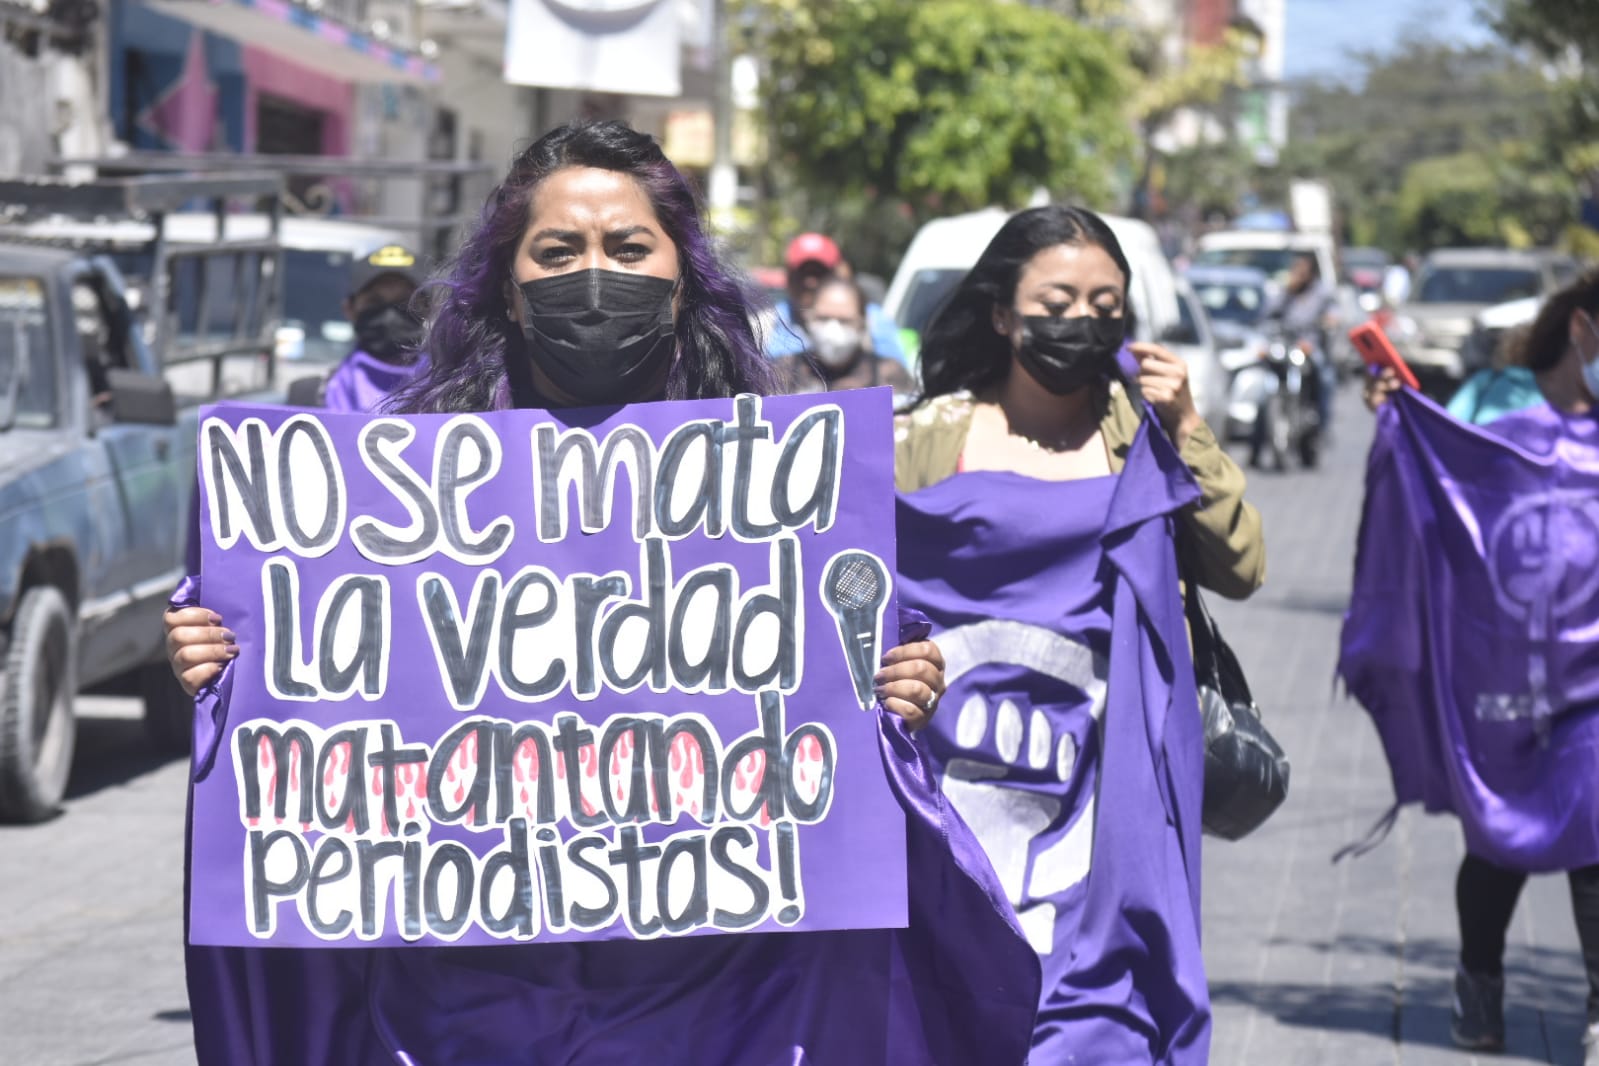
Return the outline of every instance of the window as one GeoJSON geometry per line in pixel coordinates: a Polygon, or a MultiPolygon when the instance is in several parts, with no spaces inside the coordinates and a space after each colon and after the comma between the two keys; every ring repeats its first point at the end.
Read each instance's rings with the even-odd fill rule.
{"type": "Polygon", "coordinates": [[[1461,303],[1490,305],[1538,295],[1540,291],[1539,274],[1531,268],[1474,267],[1427,267],[1423,271],[1418,291],[1418,303],[1461,303]]]}
{"type": "Polygon", "coordinates": [[[58,377],[50,341],[44,284],[37,278],[0,276],[0,427],[51,428],[59,422],[58,377]]]}
{"type": "Polygon", "coordinates": [[[1280,281],[1287,273],[1295,258],[1303,254],[1305,250],[1285,248],[1235,248],[1231,249],[1209,249],[1201,251],[1195,259],[1196,265],[1211,266],[1243,266],[1258,269],[1269,277],[1280,281]]]}
{"type": "Polygon", "coordinates": [[[1259,319],[1264,309],[1265,295],[1262,289],[1253,285],[1202,284],[1196,286],[1197,295],[1213,319],[1251,325],[1259,319]]]}
{"type": "Polygon", "coordinates": [[[926,328],[945,300],[969,272],[960,268],[939,270],[923,270],[914,275],[908,287],[902,308],[897,317],[897,323],[901,327],[921,332],[926,328]]]}
{"type": "Polygon", "coordinates": [[[293,249],[284,251],[283,325],[303,328],[305,345],[303,358],[313,362],[336,363],[350,353],[352,333],[344,308],[344,301],[349,294],[353,258],[349,252],[293,249]]]}

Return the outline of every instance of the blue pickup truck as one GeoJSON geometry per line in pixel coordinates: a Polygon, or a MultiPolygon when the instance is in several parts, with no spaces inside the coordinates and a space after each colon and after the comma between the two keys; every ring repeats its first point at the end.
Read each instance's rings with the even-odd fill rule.
{"type": "Polygon", "coordinates": [[[275,220],[281,178],[247,176],[126,178],[73,185],[50,181],[0,181],[0,821],[37,822],[54,814],[66,789],[75,741],[74,699],[79,689],[121,678],[136,678],[144,696],[148,733],[166,751],[187,750],[193,708],[166,668],[160,618],[166,599],[185,572],[195,480],[196,416],[200,404],[227,395],[272,396],[272,347],[281,299],[280,255],[275,225],[265,238],[184,246],[165,240],[162,218],[204,201],[221,217],[237,204],[263,204],[275,220]],[[106,242],[41,240],[39,219],[105,220],[106,242]],[[125,238],[131,220],[141,237],[125,238]]]}

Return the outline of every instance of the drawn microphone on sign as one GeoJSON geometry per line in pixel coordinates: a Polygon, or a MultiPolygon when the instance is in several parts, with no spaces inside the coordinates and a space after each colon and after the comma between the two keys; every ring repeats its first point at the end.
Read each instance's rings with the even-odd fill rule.
{"type": "Polygon", "coordinates": [[[827,566],[819,591],[823,602],[834,615],[858,699],[863,709],[869,710],[876,703],[873,685],[880,653],[882,617],[889,593],[889,577],[881,560],[865,551],[851,550],[836,555],[827,566]]]}

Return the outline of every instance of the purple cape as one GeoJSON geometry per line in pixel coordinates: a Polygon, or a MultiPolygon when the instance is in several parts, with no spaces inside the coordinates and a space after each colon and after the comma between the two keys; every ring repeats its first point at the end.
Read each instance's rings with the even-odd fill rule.
{"type": "MultiPolygon", "coordinates": [[[[940,793],[931,762],[896,717],[880,710],[880,752],[889,783],[906,812],[909,926],[904,929],[710,936],[645,942],[615,941],[478,948],[323,949],[186,947],[187,975],[198,1057],[203,1066],[380,1066],[502,1066],[511,1062],[555,1066],[647,1062],[655,1066],[923,1066],[1009,1066],[1026,1060],[1038,997],[1040,968],[980,846],[940,793]]],[[[196,779],[211,772],[226,728],[232,665],[197,701],[193,771],[196,779]]],[[[174,606],[202,603],[200,581],[190,577],[173,596],[174,606]]],[[[901,641],[925,639],[927,622],[902,615],[901,641]]],[[[185,914],[192,885],[186,867],[185,914]]]]}
{"type": "Polygon", "coordinates": [[[1198,488],[1168,440],[1145,422],[1119,478],[1049,484],[1008,474],[966,473],[900,498],[898,524],[917,533],[899,539],[902,601],[935,619],[951,685],[930,745],[950,796],[984,843],[1043,958],[1044,980],[1031,1062],[1202,1064],[1209,1054],[1210,1010],[1200,944],[1200,813],[1203,773],[1203,735],[1183,614],[1173,535],[1175,513],[1198,497],[1198,488]],[[1097,759],[1097,781],[1083,770],[1097,759]]]}
{"type": "Polygon", "coordinates": [[[420,356],[408,364],[389,363],[360,349],[346,357],[328,378],[324,390],[324,407],[332,412],[375,413],[391,394],[408,383],[427,366],[426,356],[420,356]]]}
{"type": "Polygon", "coordinates": [[[1599,863],[1599,426],[1591,416],[1565,418],[1546,404],[1512,413],[1481,429],[1458,422],[1423,397],[1401,393],[1380,414],[1370,458],[1351,603],[1344,623],[1339,671],[1350,691],[1373,717],[1390,764],[1398,804],[1421,802],[1427,810],[1459,815],[1469,851],[1500,865],[1534,873],[1599,863]]]}

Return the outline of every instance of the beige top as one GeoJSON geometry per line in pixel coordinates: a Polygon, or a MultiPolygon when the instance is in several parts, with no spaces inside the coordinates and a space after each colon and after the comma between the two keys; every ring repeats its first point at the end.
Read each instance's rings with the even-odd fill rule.
{"type": "MultiPolygon", "coordinates": [[[[1242,471],[1223,450],[1209,427],[1199,426],[1178,452],[1197,480],[1202,498],[1181,513],[1180,559],[1184,575],[1227,598],[1243,600],[1262,585],[1265,575],[1265,548],[1260,513],[1243,499],[1246,481],[1242,471]]],[[[974,402],[968,392],[938,397],[896,418],[896,490],[907,493],[939,482],[957,473],[970,427],[974,402]]],[[[1137,410],[1120,383],[1113,382],[1095,396],[1111,471],[1120,474],[1141,420],[1137,410]]]]}

